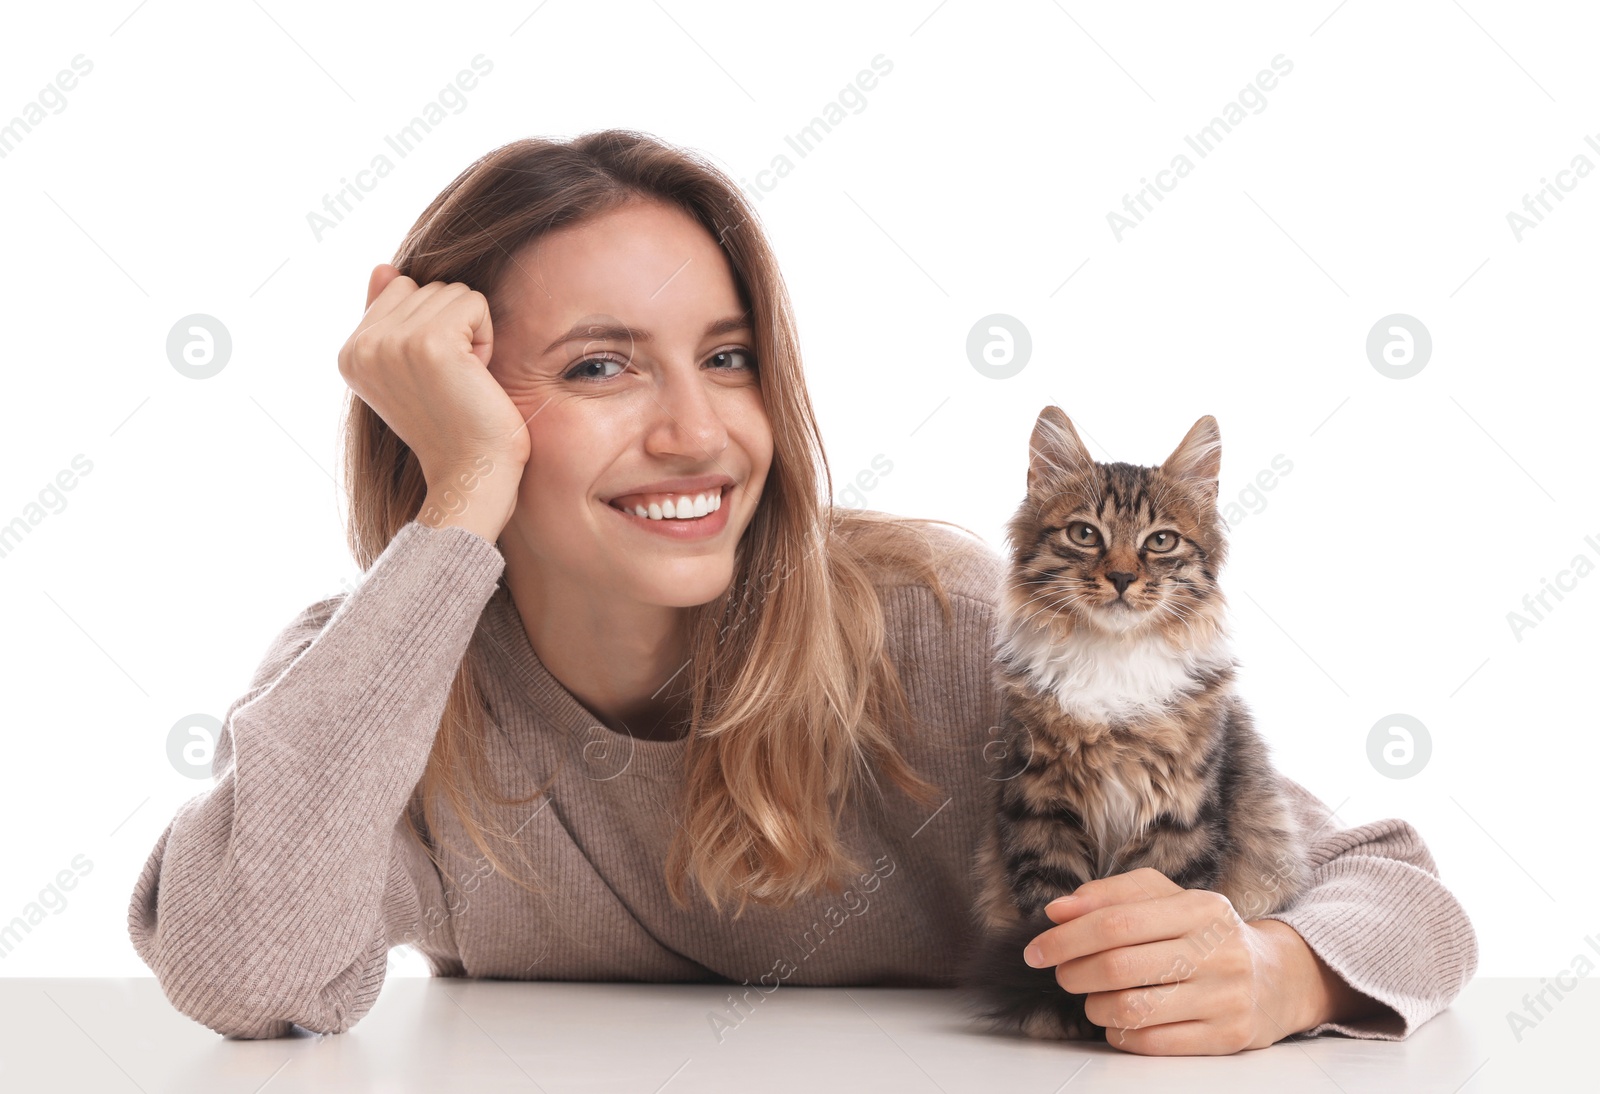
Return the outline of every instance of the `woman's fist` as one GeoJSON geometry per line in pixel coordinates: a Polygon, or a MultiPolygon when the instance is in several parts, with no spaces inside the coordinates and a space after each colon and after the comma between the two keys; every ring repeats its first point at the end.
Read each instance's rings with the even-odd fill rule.
{"type": "Polygon", "coordinates": [[[530,452],[530,440],[521,413],[487,369],[493,348],[493,332],[487,297],[462,283],[433,282],[421,287],[387,263],[375,267],[369,284],[367,309],[358,326],[339,352],[339,371],[347,383],[416,454],[430,490],[443,486],[464,469],[482,468],[484,459],[514,475],[495,475],[511,497],[530,452]]]}

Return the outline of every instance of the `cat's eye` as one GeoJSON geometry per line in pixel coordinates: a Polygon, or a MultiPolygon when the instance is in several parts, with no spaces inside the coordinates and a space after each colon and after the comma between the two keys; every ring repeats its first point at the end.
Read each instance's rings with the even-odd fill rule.
{"type": "Polygon", "coordinates": [[[1162,530],[1153,533],[1146,539],[1145,544],[1146,549],[1159,554],[1173,550],[1177,544],[1179,538],[1177,533],[1167,530],[1162,530]]]}
{"type": "Polygon", "coordinates": [[[1084,521],[1075,521],[1068,524],[1065,530],[1069,542],[1074,545],[1084,547],[1100,546],[1101,540],[1099,531],[1093,526],[1084,521]]]}

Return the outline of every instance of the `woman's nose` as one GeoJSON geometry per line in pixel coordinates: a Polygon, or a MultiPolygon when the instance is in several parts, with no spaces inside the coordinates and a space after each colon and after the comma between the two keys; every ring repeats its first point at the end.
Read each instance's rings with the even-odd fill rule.
{"type": "Polygon", "coordinates": [[[701,371],[696,366],[669,370],[652,394],[655,404],[655,423],[650,433],[651,443],[654,448],[702,459],[715,458],[727,447],[728,436],[714,392],[701,371]]]}

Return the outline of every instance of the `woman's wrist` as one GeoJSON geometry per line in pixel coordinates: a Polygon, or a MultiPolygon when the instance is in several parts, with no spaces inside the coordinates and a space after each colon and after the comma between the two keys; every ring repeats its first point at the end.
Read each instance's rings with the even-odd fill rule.
{"type": "Polygon", "coordinates": [[[1358,1020],[1381,1012],[1382,1004],[1353,988],[1317,955],[1294,928],[1280,920],[1266,919],[1249,923],[1266,942],[1272,955],[1273,968],[1269,977],[1272,1005],[1262,1001],[1268,1020],[1280,1026],[1273,1040],[1311,1029],[1326,1022],[1358,1020]]]}

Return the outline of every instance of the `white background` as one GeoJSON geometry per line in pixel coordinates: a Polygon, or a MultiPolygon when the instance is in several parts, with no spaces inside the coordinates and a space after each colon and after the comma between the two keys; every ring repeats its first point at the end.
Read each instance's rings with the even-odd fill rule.
{"type": "MultiPolygon", "coordinates": [[[[837,491],[880,454],[894,466],[864,498],[871,508],[961,522],[997,545],[1023,491],[1027,434],[1043,405],[1063,406],[1102,458],[1157,464],[1202,414],[1218,417],[1224,444],[1222,496],[1236,499],[1280,453],[1293,466],[1235,527],[1225,579],[1246,695],[1282,767],[1354,823],[1395,815],[1415,823],[1480,932],[1482,975],[1554,976],[1600,925],[1590,854],[1597,752],[1592,685],[1600,577],[1587,576],[1518,641],[1506,616],[1581,553],[1600,563],[1593,452],[1595,248],[1600,178],[1568,176],[1563,202],[1518,240],[1506,216],[1600,138],[1592,10],[1497,1],[1214,5],[815,3],[792,7],[702,2],[339,5],[281,0],[206,5],[131,1],[13,10],[0,46],[0,120],[20,111],[79,53],[94,69],[0,161],[6,345],[0,523],[17,518],[80,453],[93,468],[0,564],[7,712],[0,824],[9,836],[0,878],[0,924],[23,911],[78,854],[93,865],[60,907],[0,960],[2,975],[147,975],[125,933],[133,880],[175,809],[208,787],[167,762],[167,733],[186,714],[222,715],[279,629],[303,606],[360,577],[344,546],[335,480],[340,347],[362,312],[367,279],[434,195],[475,157],[506,141],[625,125],[701,150],[750,183],[782,153],[794,166],[758,203],[792,292],[837,491]],[[494,71],[320,243],[306,219],[479,53],[494,71]],[[232,332],[233,358],[214,379],[185,379],[166,360],[167,331],[189,313],[216,315],[232,332]],[[983,377],[965,356],[968,330],[991,312],[1015,316],[1032,332],[1033,358],[1012,380],[983,377]],[[1414,315],[1432,332],[1433,357],[1413,379],[1382,376],[1365,354],[1368,330],[1391,313],[1414,315]],[[1395,711],[1423,721],[1433,752],[1420,774],[1390,779],[1368,761],[1368,731],[1395,711]],[[1294,70],[1203,160],[1185,145],[1281,53],[1294,70]],[[880,53],[894,68],[806,157],[786,145],[880,53]],[[1106,215],[1185,151],[1195,168],[1119,243],[1106,215]]],[[[396,952],[395,971],[422,971],[418,958],[396,952]]]]}

